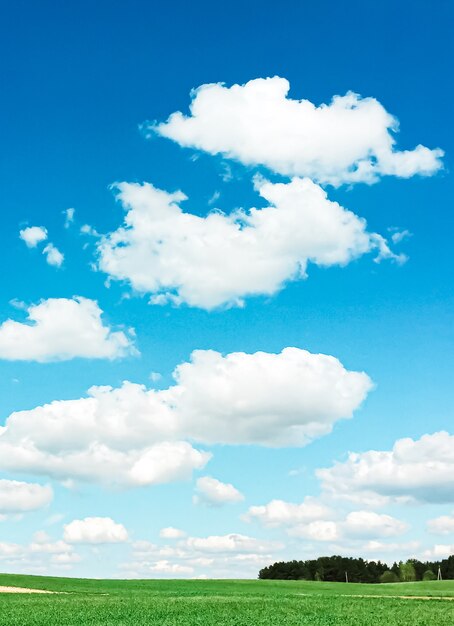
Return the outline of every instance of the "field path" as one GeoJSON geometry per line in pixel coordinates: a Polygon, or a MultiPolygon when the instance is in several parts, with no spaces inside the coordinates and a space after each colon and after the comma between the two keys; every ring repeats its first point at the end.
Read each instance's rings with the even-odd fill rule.
{"type": "Polygon", "coordinates": [[[34,593],[43,594],[56,593],[52,591],[51,591],[36,589],[8,586],[0,586],[0,593],[34,593]]]}

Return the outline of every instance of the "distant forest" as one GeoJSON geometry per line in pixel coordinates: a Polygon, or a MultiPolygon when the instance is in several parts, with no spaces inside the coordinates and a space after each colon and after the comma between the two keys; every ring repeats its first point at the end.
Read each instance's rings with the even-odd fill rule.
{"type": "Polygon", "coordinates": [[[277,562],[259,571],[258,579],[302,580],[339,582],[378,583],[405,582],[423,580],[436,580],[439,570],[443,579],[454,579],[454,555],[440,561],[429,562],[431,561],[422,562],[416,559],[411,559],[404,562],[395,562],[391,567],[380,561],[368,561],[361,558],[351,558],[334,555],[313,560],[281,562],[277,562]]]}

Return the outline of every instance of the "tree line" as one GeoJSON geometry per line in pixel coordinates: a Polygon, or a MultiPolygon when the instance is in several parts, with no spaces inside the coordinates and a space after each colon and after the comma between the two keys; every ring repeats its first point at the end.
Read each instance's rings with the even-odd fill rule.
{"type": "Polygon", "coordinates": [[[394,562],[391,567],[380,561],[368,561],[361,558],[353,558],[334,555],[317,558],[313,560],[299,561],[277,562],[260,570],[258,579],[302,580],[340,582],[375,583],[407,582],[421,580],[437,580],[439,570],[443,579],[454,579],[454,555],[439,561],[428,561],[422,562],[416,559],[410,559],[405,562],[394,562]]]}

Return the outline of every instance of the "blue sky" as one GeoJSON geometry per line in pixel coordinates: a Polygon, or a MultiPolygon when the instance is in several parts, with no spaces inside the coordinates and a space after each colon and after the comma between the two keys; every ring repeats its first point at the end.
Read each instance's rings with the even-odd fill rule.
{"type": "MultiPolygon", "coordinates": [[[[0,293],[0,423],[8,427],[0,433],[0,467],[0,570],[100,576],[252,576],[268,561],[338,552],[376,558],[440,556],[454,552],[453,439],[433,433],[452,432],[452,232],[451,119],[452,3],[441,0],[435,7],[426,1],[391,3],[232,2],[222,8],[203,2],[164,5],[142,2],[1,3],[0,71],[5,92],[0,105],[3,239],[0,293]],[[378,101],[357,100],[351,126],[333,113],[332,122],[292,118],[286,103],[305,99],[317,107],[349,92],[378,101]],[[184,221],[179,213],[163,225],[150,217],[159,200],[153,190],[141,210],[132,184],[147,182],[170,195],[181,189],[188,198],[177,205],[200,220],[184,221]],[[139,404],[124,392],[125,430],[108,394],[87,423],[91,408],[80,400],[92,386],[120,387],[125,380],[158,390],[150,394],[141,387],[139,404]],[[194,126],[183,120],[184,136],[167,118],[178,110],[188,117],[190,101],[210,93],[199,86],[222,82],[194,126]],[[124,455],[104,478],[92,446],[103,445],[124,455]],[[350,179],[358,160],[340,164],[356,145],[377,178],[350,179]],[[251,206],[267,217],[266,206],[279,208],[270,231],[247,222],[251,206]],[[28,335],[27,308],[41,303],[44,331],[28,335]],[[140,220],[117,248],[114,241],[128,209],[140,220]],[[194,350],[219,352],[219,369],[190,358],[194,350]],[[360,453],[370,481],[363,484],[349,452],[360,453]],[[146,471],[132,481],[129,464],[146,455],[146,471]],[[351,231],[333,210],[334,201],[353,214],[351,231]],[[76,448],[86,461],[86,476],[67,457],[76,448]],[[280,81],[251,82],[277,76],[290,82],[289,96],[279,96],[280,81]],[[185,460],[158,480],[162,466],[182,453],[185,460]],[[399,133],[383,125],[383,110],[399,119],[399,133]],[[46,240],[32,245],[30,226],[45,229],[46,240]],[[397,151],[413,151],[420,143],[428,152],[408,154],[406,164],[394,157],[397,151]],[[388,241],[389,249],[379,263],[376,233],[388,241]],[[60,264],[43,253],[49,243],[65,256],[60,264]],[[149,448],[170,440],[173,447],[148,457],[149,448]],[[267,85],[268,95],[245,92],[245,85],[267,85]],[[171,374],[183,362],[189,364],[176,386],[171,374]],[[231,86],[238,84],[236,109],[229,113],[231,86]],[[225,216],[242,207],[241,228],[225,216]],[[338,370],[317,359],[318,353],[335,357],[338,370]],[[304,218],[292,212],[299,202],[313,211],[304,218]],[[112,185],[125,181],[124,206],[112,185]],[[291,175],[308,181],[305,187],[289,187],[291,175]],[[150,304],[150,298],[170,294],[170,303],[150,304]],[[267,358],[295,347],[294,358],[267,358]],[[308,257],[307,279],[294,277],[308,257]],[[302,427],[309,443],[285,429],[302,427]],[[175,537],[159,535],[168,526],[181,530],[175,537]],[[317,262],[327,251],[337,256],[333,263],[317,262]],[[48,404],[60,400],[54,422],[48,404]],[[74,220],[65,224],[66,209],[74,207],[74,220]],[[308,433],[308,422],[319,424],[318,435],[308,433]],[[341,379],[350,381],[344,394],[337,392],[341,379]],[[382,465],[367,453],[382,450],[382,465]],[[385,140],[392,135],[397,143],[390,153],[385,140]],[[321,468],[331,468],[327,480],[315,473],[321,468]],[[317,379],[305,379],[307,368],[315,368],[317,379]],[[23,427],[11,413],[22,411],[23,427]],[[150,288],[153,278],[167,288],[150,288]],[[121,254],[130,250],[126,270],[121,254]],[[231,296],[220,296],[228,282],[231,296]],[[148,286],[137,289],[138,275],[148,286]],[[370,377],[358,382],[355,371],[370,377]],[[241,366],[230,355],[242,354],[241,366]],[[202,241],[207,251],[197,256],[202,241]]],[[[164,215],[174,215],[168,195],[164,215]]]]}

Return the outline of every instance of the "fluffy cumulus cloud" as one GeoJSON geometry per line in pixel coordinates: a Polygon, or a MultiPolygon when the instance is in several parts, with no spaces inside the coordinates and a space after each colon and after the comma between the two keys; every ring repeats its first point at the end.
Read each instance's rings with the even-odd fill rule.
{"type": "Polygon", "coordinates": [[[126,211],[124,225],[100,239],[98,246],[98,266],[113,279],[128,281],[136,291],[151,294],[151,302],[157,304],[170,302],[210,309],[223,305],[241,305],[247,296],[275,294],[287,281],[305,278],[309,262],[324,267],[336,265],[342,266],[372,250],[376,251],[376,259],[393,258],[401,263],[406,257],[393,255],[383,236],[368,232],[365,220],[328,199],[324,190],[309,179],[294,178],[290,183],[273,183],[261,180],[257,182],[258,193],[268,204],[262,209],[239,210],[227,215],[214,211],[203,217],[181,211],[180,203],[186,198],[182,192],[168,193],[149,184],[123,183],[118,184],[118,197],[126,211]]]}
{"type": "MultiPolygon", "coordinates": [[[[19,237],[24,241],[28,248],[36,248],[41,243],[48,239],[48,233],[46,228],[41,226],[32,226],[20,230],[19,237]]],[[[50,242],[43,248],[42,253],[45,257],[48,264],[55,267],[61,267],[64,261],[64,254],[52,243],[50,242]]]]}
{"type": "Polygon", "coordinates": [[[23,545],[15,543],[0,542],[0,559],[1,567],[11,568],[16,572],[44,574],[54,571],[59,574],[63,570],[67,570],[71,569],[73,565],[82,559],[74,550],[73,546],[62,540],[53,541],[44,531],[39,531],[34,534],[33,539],[29,544],[23,545]]]}
{"type": "Polygon", "coordinates": [[[307,524],[302,524],[288,529],[288,534],[291,536],[308,539],[319,542],[333,542],[339,539],[341,535],[339,526],[335,521],[329,520],[316,520],[307,524]]]}
{"type": "Polygon", "coordinates": [[[186,532],[182,530],[174,527],[166,527],[161,529],[159,535],[161,538],[174,540],[175,539],[180,539],[186,536],[186,532]]]}
{"type": "Polygon", "coordinates": [[[128,532],[124,526],[107,517],[88,517],[81,520],[74,520],[64,526],[64,540],[69,543],[92,544],[123,543],[128,541],[128,532]]]}
{"type": "Polygon", "coordinates": [[[405,523],[389,515],[363,510],[350,512],[344,518],[338,519],[338,514],[314,497],[306,497],[302,503],[298,504],[278,500],[274,500],[265,505],[250,507],[243,519],[249,522],[255,521],[267,527],[284,527],[288,535],[295,537],[303,537],[314,541],[331,542],[341,539],[374,539],[394,536],[404,533],[408,527],[405,523]]]}
{"type": "Polygon", "coordinates": [[[401,559],[405,561],[405,557],[410,558],[414,558],[420,551],[420,541],[394,542],[385,542],[377,540],[370,540],[361,546],[361,556],[370,554],[375,559],[377,554],[382,555],[391,555],[386,559],[382,557],[382,560],[386,560],[388,563],[392,558],[392,556],[398,554],[401,559]]]}
{"type": "Polygon", "coordinates": [[[190,566],[186,565],[182,565],[177,563],[173,563],[168,560],[159,560],[149,565],[149,570],[151,573],[162,574],[166,576],[176,577],[188,575],[192,574],[194,572],[194,568],[190,566]]]}
{"type": "Polygon", "coordinates": [[[244,517],[245,521],[256,521],[268,527],[289,526],[295,526],[302,523],[307,523],[327,516],[330,512],[327,506],[312,497],[306,497],[302,503],[297,504],[288,502],[281,500],[272,500],[267,505],[251,506],[244,517]]]}
{"type": "Polygon", "coordinates": [[[406,523],[387,514],[379,514],[374,511],[354,511],[349,513],[340,525],[342,533],[348,537],[355,538],[366,538],[389,537],[395,536],[405,533],[409,526],[406,523]]]}
{"type": "Polygon", "coordinates": [[[175,372],[177,384],[172,391],[176,405],[180,407],[184,427],[192,438],[208,443],[257,444],[276,446],[300,446],[317,437],[329,433],[337,420],[351,416],[353,412],[362,402],[372,387],[372,382],[366,373],[349,371],[334,357],[321,354],[315,354],[296,348],[287,348],[278,354],[260,352],[249,354],[238,352],[224,356],[214,351],[194,351],[192,361],[178,366],[175,372]]]}
{"type": "Polygon", "coordinates": [[[20,239],[22,239],[29,248],[35,248],[40,243],[46,240],[48,236],[47,229],[41,226],[32,226],[20,230],[19,235],[20,239]]]}
{"type": "Polygon", "coordinates": [[[362,453],[350,453],[347,461],[336,464],[330,468],[317,470],[317,475],[321,479],[323,488],[333,496],[375,504],[385,503],[391,501],[401,501],[435,503],[454,502],[454,437],[445,431],[423,436],[418,440],[407,438],[398,440],[390,451],[370,451],[362,453]]]}
{"type": "Polygon", "coordinates": [[[428,531],[435,534],[452,535],[454,536],[454,512],[450,515],[444,515],[434,519],[428,521],[427,526],[428,531]]]}
{"type": "Polygon", "coordinates": [[[173,113],[165,123],[150,125],[149,129],[184,146],[235,159],[247,165],[263,165],[274,172],[288,176],[307,176],[317,181],[334,185],[362,182],[373,183],[385,174],[407,178],[416,174],[430,176],[440,169],[443,151],[419,145],[410,150],[398,151],[395,147],[395,134],[398,130],[398,121],[374,98],[364,98],[350,91],[344,96],[335,96],[330,103],[317,106],[308,100],[295,100],[287,97],[290,86],[288,80],[277,77],[252,80],[245,84],[227,87],[220,83],[203,85],[192,92],[190,115],[186,116],[179,112],[173,113]]]}
{"type": "Polygon", "coordinates": [[[205,476],[198,479],[196,483],[196,492],[193,498],[193,502],[196,504],[204,504],[217,507],[230,503],[237,503],[244,500],[243,494],[230,483],[224,483],[210,476],[205,476]]]}
{"type": "Polygon", "coordinates": [[[189,537],[171,545],[160,546],[146,541],[137,541],[132,544],[132,560],[122,565],[122,569],[131,577],[156,577],[158,573],[164,577],[185,577],[190,576],[200,578],[209,576],[218,578],[233,577],[240,577],[251,578],[256,576],[258,569],[274,561],[284,546],[281,542],[262,540],[245,535],[234,533],[223,535],[213,535],[202,537],[189,537]]]}
{"type": "Polygon", "coordinates": [[[61,267],[64,261],[64,255],[54,244],[50,243],[44,247],[43,252],[46,258],[47,263],[52,266],[57,267],[61,267]]]}
{"type": "Polygon", "coordinates": [[[214,535],[206,537],[189,537],[185,542],[185,546],[190,549],[200,552],[212,554],[238,553],[265,553],[275,549],[282,547],[280,543],[276,542],[260,540],[246,535],[232,533],[230,534],[219,536],[214,535]]]}
{"type": "Polygon", "coordinates": [[[9,319],[0,324],[0,359],[13,360],[30,360],[42,362],[68,360],[76,357],[113,359],[136,352],[129,337],[123,331],[113,331],[103,324],[101,317],[103,312],[95,301],[80,297],[68,298],[50,298],[28,308],[26,323],[9,319]]]}
{"type": "Polygon", "coordinates": [[[423,552],[423,557],[429,560],[436,559],[443,559],[448,557],[454,554],[454,544],[435,544],[433,547],[423,552]]]}
{"type": "Polygon", "coordinates": [[[288,347],[279,354],[259,352],[254,354],[232,353],[225,356],[213,351],[194,351],[190,362],[179,365],[174,372],[176,384],[164,390],[147,389],[143,386],[126,382],[120,388],[96,387],[91,389],[87,398],[56,402],[11,414],[0,431],[0,468],[49,476],[62,480],[75,479],[128,486],[162,483],[190,477],[192,470],[203,468],[211,456],[208,452],[195,449],[189,441],[207,444],[255,444],[271,446],[300,446],[331,431],[337,420],[350,417],[363,401],[373,384],[366,374],[347,370],[336,358],[288,347]]]}
{"type": "Polygon", "coordinates": [[[22,513],[42,508],[48,505],[54,496],[50,486],[44,486],[34,483],[30,483],[13,480],[0,479],[0,514],[22,513]]]}
{"type": "Polygon", "coordinates": [[[174,442],[161,442],[141,452],[140,456],[134,462],[129,472],[129,480],[135,485],[144,485],[164,483],[174,481],[188,479],[191,475],[192,471],[203,468],[211,457],[210,453],[204,452],[193,448],[192,445],[185,441],[176,441],[174,442]]]}

